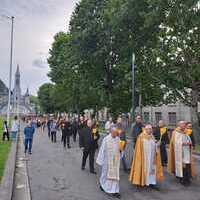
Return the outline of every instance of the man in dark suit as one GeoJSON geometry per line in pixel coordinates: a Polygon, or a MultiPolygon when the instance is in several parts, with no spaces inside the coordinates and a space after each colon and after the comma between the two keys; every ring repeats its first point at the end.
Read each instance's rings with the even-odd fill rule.
{"type": "Polygon", "coordinates": [[[155,138],[158,143],[159,141],[160,147],[160,151],[162,164],[163,166],[167,166],[168,159],[167,154],[167,147],[166,147],[169,143],[168,130],[163,120],[160,120],[159,122],[159,126],[155,129],[154,134],[153,132],[155,138]]]}
{"type": "Polygon", "coordinates": [[[97,133],[94,138],[94,135],[92,131],[92,120],[88,120],[87,122],[87,126],[82,129],[80,133],[80,136],[79,141],[80,147],[83,151],[82,164],[82,170],[84,170],[85,169],[86,161],[89,154],[89,159],[90,173],[96,174],[95,170],[94,169],[94,160],[95,152],[97,147],[96,142],[99,138],[99,134],[97,133]]]}
{"type": "Polygon", "coordinates": [[[67,147],[70,148],[71,148],[70,143],[70,138],[72,134],[72,127],[70,122],[68,118],[67,117],[61,125],[62,129],[62,135],[64,148],[66,148],[66,141],[67,143],[67,147]]]}

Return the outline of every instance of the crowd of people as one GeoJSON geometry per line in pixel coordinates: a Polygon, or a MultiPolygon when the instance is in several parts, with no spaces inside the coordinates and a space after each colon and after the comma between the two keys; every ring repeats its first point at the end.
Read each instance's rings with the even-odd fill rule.
{"type": "MultiPolygon", "coordinates": [[[[164,167],[167,167],[169,173],[174,175],[179,182],[185,186],[189,186],[192,178],[196,175],[195,165],[192,152],[195,147],[195,141],[193,135],[192,126],[191,122],[179,121],[176,128],[170,134],[163,120],[159,120],[158,127],[152,127],[150,123],[143,124],[141,115],[136,116],[135,121],[131,128],[129,136],[131,136],[133,147],[132,165],[127,167],[126,154],[126,148],[128,143],[127,136],[128,132],[121,116],[118,117],[115,121],[110,117],[108,121],[105,124],[105,132],[100,147],[98,143],[101,136],[99,129],[99,125],[98,121],[83,116],[72,118],[66,115],[62,116],[48,116],[36,118],[29,118],[25,119],[26,123],[24,130],[24,137],[25,153],[32,153],[33,136],[36,129],[38,134],[43,134],[46,126],[49,139],[53,143],[57,143],[57,134],[61,132],[61,142],[64,149],[71,149],[71,137],[75,143],[79,140],[79,146],[82,151],[82,157],[81,170],[85,170],[87,159],[89,156],[89,169],[91,174],[96,174],[95,165],[95,155],[98,148],[99,148],[96,162],[102,168],[99,182],[101,191],[120,199],[120,190],[119,186],[120,176],[120,163],[122,163],[124,172],[129,173],[129,182],[138,187],[149,187],[158,190],[157,182],[164,180],[164,167]]],[[[12,137],[14,141],[16,138],[16,132],[18,128],[17,119],[16,117],[12,125],[12,137]]],[[[5,121],[3,138],[4,140],[6,136],[9,140],[7,123],[5,121]]]]}
{"type": "Polygon", "coordinates": [[[129,175],[129,181],[134,185],[138,187],[147,188],[149,187],[156,190],[160,190],[157,185],[159,181],[164,181],[164,167],[167,167],[169,173],[175,176],[180,183],[185,186],[189,186],[192,178],[195,178],[197,172],[192,152],[195,148],[195,142],[192,129],[192,123],[184,121],[179,121],[176,128],[170,133],[165,125],[164,121],[160,120],[157,127],[152,127],[150,123],[144,124],[142,122],[142,118],[139,114],[135,119],[135,123],[132,125],[131,132],[133,143],[133,157],[130,172],[126,165],[126,156],[125,151],[127,142],[126,137],[126,133],[122,123],[122,118],[119,117],[114,124],[111,117],[105,124],[105,129],[108,134],[103,140],[97,158],[97,164],[103,167],[100,179],[100,186],[101,190],[118,198],[120,198],[119,188],[120,172],[120,163],[122,160],[124,171],[128,171],[129,175]]]}

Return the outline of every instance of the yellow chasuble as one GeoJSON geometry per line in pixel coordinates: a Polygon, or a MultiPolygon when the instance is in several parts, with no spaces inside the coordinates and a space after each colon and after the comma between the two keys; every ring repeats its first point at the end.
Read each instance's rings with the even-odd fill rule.
{"type": "MultiPolygon", "coordinates": [[[[168,172],[172,174],[176,174],[178,168],[178,173],[183,174],[183,161],[182,157],[176,159],[175,155],[178,150],[175,147],[175,143],[177,143],[176,138],[177,133],[181,132],[179,128],[177,128],[173,131],[172,135],[169,148],[168,161],[168,172]],[[175,165],[178,163],[179,163],[180,167],[175,165]],[[180,160],[177,160],[178,159],[180,160]]],[[[192,177],[195,177],[197,173],[196,167],[194,159],[192,155],[192,150],[190,147],[190,156],[191,162],[190,160],[191,168],[191,173],[192,177]]],[[[182,134],[184,134],[183,132],[182,134]]],[[[182,151],[181,149],[180,151],[182,151]]]]}
{"type": "MultiPolygon", "coordinates": [[[[138,137],[135,148],[131,170],[129,177],[129,181],[133,184],[141,186],[145,186],[147,177],[145,169],[147,168],[145,165],[144,140],[154,140],[154,136],[150,135],[147,134],[143,131],[138,137]]],[[[160,151],[158,150],[156,150],[155,155],[155,162],[156,180],[159,181],[164,180],[163,169],[161,162],[160,151]]]]}
{"type": "Polygon", "coordinates": [[[127,143],[123,140],[121,140],[120,139],[119,144],[120,151],[124,151],[126,144],[127,143]]]}
{"type": "Polygon", "coordinates": [[[190,128],[186,129],[186,131],[185,131],[188,136],[191,136],[193,132],[192,129],[188,129],[190,128]]]}
{"type": "Polygon", "coordinates": [[[166,127],[162,127],[161,129],[160,127],[160,132],[161,136],[165,134],[167,132],[167,128],[166,127]]]}
{"type": "Polygon", "coordinates": [[[98,132],[97,128],[93,128],[92,131],[92,133],[94,137],[94,139],[97,139],[97,130],[98,132]]]}

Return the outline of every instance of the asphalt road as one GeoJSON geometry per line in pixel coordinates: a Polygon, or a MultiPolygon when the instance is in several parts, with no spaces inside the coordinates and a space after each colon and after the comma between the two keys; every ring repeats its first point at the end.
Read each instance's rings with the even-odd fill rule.
{"type": "MultiPolygon", "coordinates": [[[[30,180],[32,200],[101,200],[114,199],[100,191],[98,181],[100,173],[99,174],[99,169],[96,165],[98,175],[93,175],[89,173],[88,164],[85,171],[81,171],[80,167],[81,165],[81,152],[77,144],[72,142],[72,149],[63,150],[60,140],[60,135],[57,144],[52,144],[48,138],[46,133],[42,134],[36,133],[35,135],[33,147],[33,152],[28,163],[28,168],[30,180]]],[[[121,171],[121,182],[120,180],[121,199],[126,200],[196,200],[200,200],[200,180],[198,176],[196,180],[194,180],[191,186],[187,188],[177,183],[174,177],[170,176],[166,173],[166,177],[165,181],[159,184],[160,191],[150,190],[145,189],[139,190],[128,182],[128,175],[121,171]]],[[[200,162],[198,162],[198,167],[200,170],[200,162]]]]}

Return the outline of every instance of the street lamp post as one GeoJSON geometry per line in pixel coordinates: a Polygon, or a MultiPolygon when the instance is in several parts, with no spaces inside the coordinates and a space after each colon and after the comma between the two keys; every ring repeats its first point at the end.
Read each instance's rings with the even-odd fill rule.
{"type": "Polygon", "coordinates": [[[132,57],[132,114],[133,120],[134,122],[135,110],[135,55],[133,52],[132,57]]]}
{"type": "Polygon", "coordinates": [[[7,15],[7,18],[11,19],[12,24],[11,25],[11,40],[10,55],[10,64],[9,79],[9,91],[8,100],[7,115],[7,121],[9,125],[10,117],[10,112],[11,96],[11,89],[12,73],[12,69],[13,53],[13,33],[14,23],[14,19],[13,15],[12,17],[8,17],[7,15]]]}

